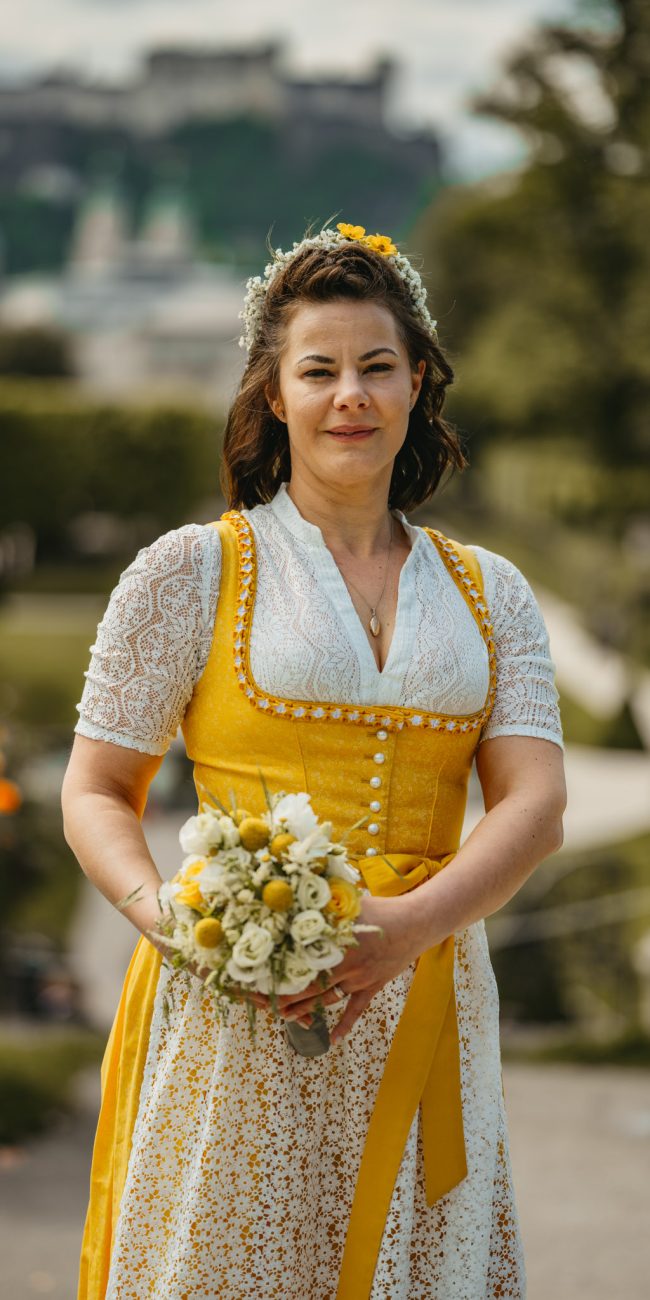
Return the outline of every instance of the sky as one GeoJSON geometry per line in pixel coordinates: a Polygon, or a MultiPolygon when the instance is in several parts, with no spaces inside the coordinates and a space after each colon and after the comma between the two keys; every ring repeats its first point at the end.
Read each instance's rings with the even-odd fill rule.
{"type": "Polygon", "coordinates": [[[517,165],[525,153],[518,134],[487,119],[473,118],[466,105],[471,94],[496,86],[506,53],[518,45],[539,21],[574,17],[579,0],[371,0],[327,0],[309,4],[304,0],[186,0],[23,0],[17,5],[4,4],[0,13],[0,78],[4,81],[62,66],[99,78],[119,79],[134,71],[142,54],[153,45],[175,43],[229,46],[278,39],[285,45],[285,63],[289,74],[354,75],[366,71],[376,57],[388,54],[400,61],[390,96],[390,118],[397,127],[437,127],[450,148],[458,175],[485,175],[517,165]]]}

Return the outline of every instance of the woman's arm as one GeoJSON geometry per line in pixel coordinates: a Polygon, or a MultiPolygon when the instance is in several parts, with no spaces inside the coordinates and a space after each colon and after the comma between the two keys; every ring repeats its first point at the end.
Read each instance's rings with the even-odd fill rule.
{"type": "Polygon", "coordinates": [[[163,760],[163,756],[155,756],[105,741],[93,740],[77,733],[63,782],[61,800],[64,836],[84,873],[101,893],[114,905],[142,885],[141,899],[123,909],[123,913],[142,934],[154,927],[159,914],[156,893],[161,880],[148,848],[141,824],[149,787],[163,760]]]}
{"type": "MultiPolygon", "coordinates": [[[[359,947],[351,949],[331,977],[352,995],[332,1035],[333,1042],[346,1034],[377,991],[419,957],[425,950],[500,908],[514,895],[537,866],[562,845],[562,816],[567,800],[562,749],[553,742],[526,736],[507,736],[483,742],[478,749],[476,765],[483,792],[486,813],[449,864],[432,879],[396,899],[364,897],[362,922],[383,926],[384,935],[361,934],[359,947]]],[[[299,999],[281,999],[284,1011],[311,1011],[317,1000],[316,988],[308,988],[299,999]]]]}
{"type": "Polygon", "coordinates": [[[554,742],[526,736],[505,736],[486,741],[477,749],[476,766],[484,797],[485,814],[446,868],[417,890],[417,901],[412,893],[403,897],[412,913],[413,935],[418,952],[498,910],[511,899],[538,865],[561,847],[563,840],[562,816],[567,800],[562,749],[554,742]]]}
{"type": "MultiPolygon", "coordinates": [[[[114,905],[142,886],[138,900],[121,909],[122,914],[165,956],[170,953],[163,939],[146,932],[154,931],[160,915],[156,894],[162,880],[149,851],[141,824],[149,787],[164,758],[103,741],[93,740],[77,733],[63,782],[61,800],[64,836],[84,873],[98,890],[114,905]]],[[[261,1007],[267,1006],[268,1000],[257,994],[239,990],[238,996],[247,997],[261,1007]]],[[[189,963],[186,969],[202,980],[209,972],[189,963]]]]}

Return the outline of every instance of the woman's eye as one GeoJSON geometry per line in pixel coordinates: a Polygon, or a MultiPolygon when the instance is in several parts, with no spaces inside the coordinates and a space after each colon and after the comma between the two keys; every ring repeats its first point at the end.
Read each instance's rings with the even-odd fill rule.
{"type": "MultiPolygon", "coordinates": [[[[366,372],[370,370],[380,370],[389,371],[393,369],[392,365],[385,363],[374,363],[368,367],[366,372]]],[[[322,375],[324,374],[329,375],[333,372],[323,369],[314,369],[304,373],[304,377],[309,377],[322,375]]]]}

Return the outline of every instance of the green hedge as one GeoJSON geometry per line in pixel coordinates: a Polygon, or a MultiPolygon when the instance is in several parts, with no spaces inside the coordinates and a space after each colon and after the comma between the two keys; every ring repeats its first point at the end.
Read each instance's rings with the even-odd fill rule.
{"type": "Polygon", "coordinates": [[[151,517],[152,535],[180,525],[202,497],[217,489],[221,441],[220,417],[206,410],[169,402],[154,404],[122,404],[89,398],[67,383],[0,381],[0,458],[10,471],[0,477],[0,528],[22,521],[32,525],[37,537],[39,559],[69,550],[68,524],[76,515],[88,511],[107,511],[124,518],[151,517]]]}

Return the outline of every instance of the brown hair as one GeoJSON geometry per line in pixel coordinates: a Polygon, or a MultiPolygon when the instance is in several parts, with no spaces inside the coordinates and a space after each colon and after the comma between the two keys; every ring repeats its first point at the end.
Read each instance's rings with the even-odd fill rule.
{"type": "Polygon", "coordinates": [[[291,478],[290,446],[286,425],[274,415],[264,393],[278,393],[280,360],[290,319],[301,302],[327,302],[340,299],[377,301],[392,312],[413,372],[422,358],[427,364],[418,398],[411,412],[406,439],[396,456],[390,485],[388,505],[406,512],[423,503],[435,492],[447,467],[463,470],[469,463],[456,430],[440,417],[446,390],[455,376],[449,363],[417,313],[407,287],[388,257],[352,239],[334,248],[308,246],[298,252],[270,284],[265,297],[262,318],[237,393],[226,419],[220,477],[229,508],[249,508],[272,499],[282,482],[291,478]]]}

